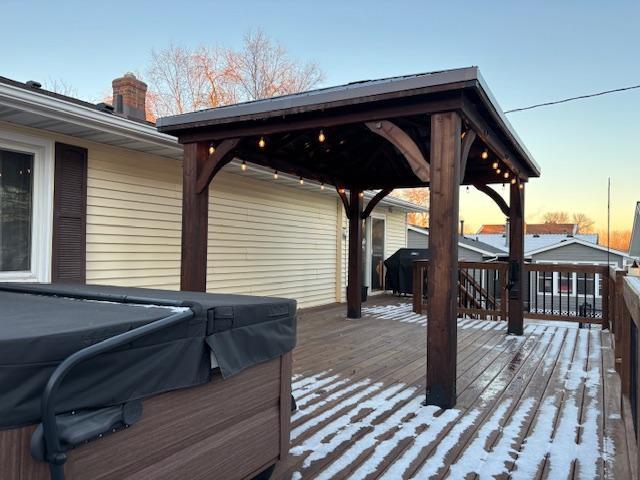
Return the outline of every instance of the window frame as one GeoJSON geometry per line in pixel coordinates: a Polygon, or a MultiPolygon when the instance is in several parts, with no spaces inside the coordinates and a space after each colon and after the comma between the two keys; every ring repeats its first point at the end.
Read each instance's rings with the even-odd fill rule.
{"type": "Polygon", "coordinates": [[[0,128],[0,149],[10,150],[27,154],[33,155],[32,193],[31,258],[29,270],[0,272],[0,282],[49,282],[51,277],[52,234],[53,216],[54,147],[53,140],[23,134],[0,128]]]}

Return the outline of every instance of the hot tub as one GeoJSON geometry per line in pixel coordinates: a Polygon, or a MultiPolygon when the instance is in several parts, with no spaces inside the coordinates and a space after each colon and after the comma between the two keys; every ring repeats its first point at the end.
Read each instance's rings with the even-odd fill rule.
{"type": "Polygon", "coordinates": [[[101,286],[0,284],[0,475],[3,480],[90,479],[232,479],[251,478],[266,471],[288,453],[291,400],[290,394],[291,352],[295,344],[295,300],[101,286]]]}

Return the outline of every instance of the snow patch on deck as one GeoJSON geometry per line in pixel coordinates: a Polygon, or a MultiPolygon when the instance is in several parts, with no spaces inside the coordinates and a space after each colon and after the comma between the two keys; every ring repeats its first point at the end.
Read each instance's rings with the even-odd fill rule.
{"type": "MultiPolygon", "coordinates": [[[[505,337],[504,341],[524,345],[527,334],[537,338],[536,352],[544,356],[538,367],[543,377],[558,376],[559,380],[546,390],[527,389],[521,398],[499,394],[506,386],[499,375],[493,381],[498,384],[495,390],[490,385],[469,409],[442,410],[433,406],[423,406],[424,390],[399,383],[384,384],[367,378],[355,380],[325,371],[316,374],[296,377],[293,390],[300,408],[293,416],[291,454],[302,459],[292,478],[316,478],[322,480],[340,477],[363,479],[373,475],[386,479],[407,478],[419,479],[445,475],[449,478],[462,478],[475,473],[481,478],[506,477],[517,479],[537,478],[543,470],[548,478],[569,478],[575,468],[577,478],[586,479],[597,478],[600,473],[599,462],[613,458],[615,451],[613,439],[599,435],[602,408],[600,335],[596,330],[578,330],[542,325],[528,325],[524,337],[505,337]]],[[[393,306],[371,307],[367,314],[394,320],[393,306]]],[[[482,328],[498,322],[466,319],[460,321],[464,328],[482,328]]]]}

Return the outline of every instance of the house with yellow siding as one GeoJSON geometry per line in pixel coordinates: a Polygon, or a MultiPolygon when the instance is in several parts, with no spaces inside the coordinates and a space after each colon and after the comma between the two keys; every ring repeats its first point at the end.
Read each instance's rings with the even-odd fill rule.
{"type": "MultiPolygon", "coordinates": [[[[174,137],[158,132],[154,125],[144,120],[145,84],[130,74],[114,81],[114,106],[89,103],[44,90],[37,82],[22,83],[0,77],[0,281],[82,281],[97,284],[179,289],[181,256],[182,149],[174,137]]],[[[233,161],[216,177],[209,190],[207,291],[291,297],[305,307],[345,300],[347,222],[340,199],[334,190],[309,181],[301,185],[298,179],[257,166],[241,167],[240,161],[233,161]]],[[[407,244],[407,213],[422,208],[389,195],[379,203],[365,225],[365,282],[372,292],[384,290],[383,260],[407,244]]]]}

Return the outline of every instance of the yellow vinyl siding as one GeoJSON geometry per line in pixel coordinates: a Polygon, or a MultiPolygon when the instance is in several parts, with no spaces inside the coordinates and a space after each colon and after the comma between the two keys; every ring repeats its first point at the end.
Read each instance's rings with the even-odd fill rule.
{"type": "Polygon", "coordinates": [[[336,243],[335,238],[337,215],[334,197],[301,189],[279,182],[275,183],[244,177],[227,171],[220,174],[214,181],[210,192],[207,276],[208,291],[241,293],[295,298],[302,307],[324,304],[335,301],[336,279],[336,243]]]}
{"type": "Polygon", "coordinates": [[[112,149],[89,148],[87,208],[87,283],[170,289],[179,289],[180,279],[181,210],[181,167],[178,161],[159,157],[133,153],[124,155],[112,149]]]}
{"type": "Polygon", "coordinates": [[[389,257],[400,248],[405,248],[407,245],[407,231],[406,212],[401,212],[396,209],[392,209],[392,213],[385,213],[386,223],[386,232],[385,257],[389,257]]]}

